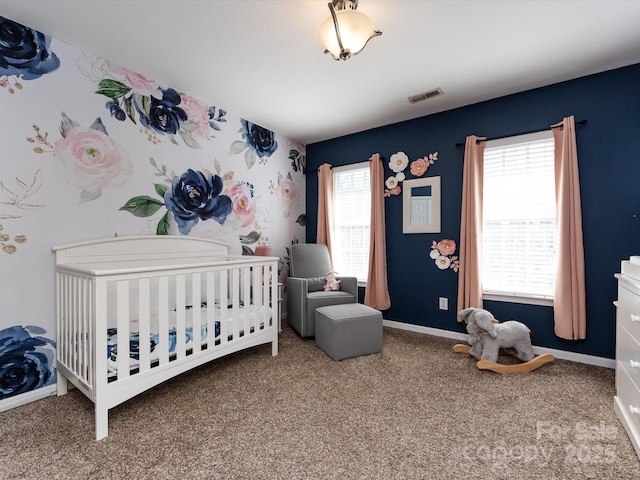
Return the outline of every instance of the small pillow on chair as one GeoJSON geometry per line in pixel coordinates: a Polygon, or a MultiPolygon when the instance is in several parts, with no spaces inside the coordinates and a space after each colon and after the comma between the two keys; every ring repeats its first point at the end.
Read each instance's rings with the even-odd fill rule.
{"type": "Polygon", "coordinates": [[[322,291],[323,290],[326,283],[326,281],[325,277],[315,277],[311,278],[307,278],[308,292],[322,291]]]}

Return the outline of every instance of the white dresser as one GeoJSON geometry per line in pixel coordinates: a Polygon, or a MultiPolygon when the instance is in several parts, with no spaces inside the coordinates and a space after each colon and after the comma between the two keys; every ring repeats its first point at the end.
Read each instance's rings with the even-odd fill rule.
{"type": "Polygon", "coordinates": [[[616,339],[616,395],[614,399],[614,409],[630,438],[639,457],[640,457],[640,256],[635,256],[621,263],[621,273],[614,276],[618,279],[618,293],[616,322],[617,326],[616,339]]]}

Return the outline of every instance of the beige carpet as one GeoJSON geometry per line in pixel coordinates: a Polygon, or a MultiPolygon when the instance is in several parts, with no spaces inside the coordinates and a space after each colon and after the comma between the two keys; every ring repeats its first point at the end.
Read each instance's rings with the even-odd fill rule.
{"type": "Polygon", "coordinates": [[[111,410],[108,438],[94,442],[93,405],[76,390],[62,397],[51,397],[0,414],[0,479],[362,479],[640,479],[640,462],[613,410],[614,378],[613,370],[558,360],[530,374],[505,376],[477,369],[472,358],[452,351],[454,341],[385,327],[383,353],[334,363],[312,341],[299,339],[287,326],[280,339],[280,355],[271,357],[271,346],[262,346],[218,360],[178,377],[111,410]]]}

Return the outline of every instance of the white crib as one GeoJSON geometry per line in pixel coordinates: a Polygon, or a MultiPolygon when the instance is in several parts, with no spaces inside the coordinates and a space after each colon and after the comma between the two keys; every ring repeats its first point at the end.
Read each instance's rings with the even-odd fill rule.
{"type": "Polygon", "coordinates": [[[57,371],[57,394],[64,395],[70,382],[95,403],[96,441],[108,435],[108,410],[113,407],[166,380],[204,363],[231,353],[262,344],[272,343],[272,356],[278,354],[278,326],[277,257],[229,256],[227,245],[214,241],[183,236],[141,236],[114,238],[55,247],[56,265],[57,371]]]}

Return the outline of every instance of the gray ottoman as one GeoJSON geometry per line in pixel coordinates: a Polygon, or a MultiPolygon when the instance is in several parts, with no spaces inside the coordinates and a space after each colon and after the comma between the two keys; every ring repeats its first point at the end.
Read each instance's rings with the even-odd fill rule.
{"type": "Polygon", "coordinates": [[[358,303],[345,304],[320,307],[315,310],[315,342],[317,346],[333,359],[337,361],[348,358],[377,353],[382,350],[383,336],[382,316],[381,312],[371,307],[358,303]]]}

